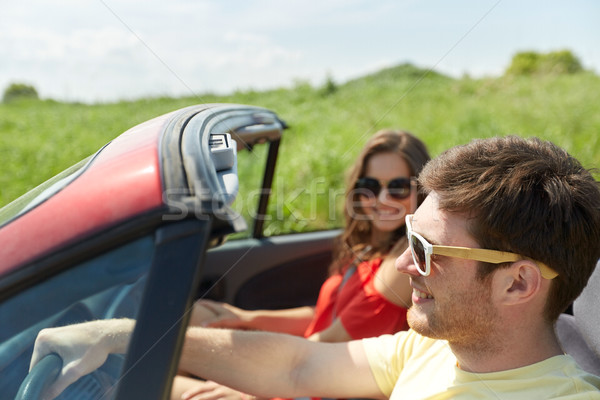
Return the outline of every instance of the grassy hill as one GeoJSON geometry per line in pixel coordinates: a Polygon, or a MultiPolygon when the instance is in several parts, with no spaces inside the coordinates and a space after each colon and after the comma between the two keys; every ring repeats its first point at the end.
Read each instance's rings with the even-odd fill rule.
{"type": "MultiPolygon", "coordinates": [[[[90,105],[31,100],[0,104],[0,159],[3,163],[0,178],[0,207],[64,169],[90,154],[125,130],[148,119],[188,105],[210,102],[233,102],[267,107],[277,112],[290,126],[281,145],[275,192],[280,189],[279,198],[274,199],[271,212],[280,221],[272,225],[272,232],[339,225],[339,215],[332,211],[332,204],[339,204],[346,170],[368,137],[377,130],[388,127],[405,129],[417,134],[426,142],[433,156],[447,148],[477,138],[511,134],[539,137],[559,144],[589,167],[600,167],[600,77],[590,72],[565,75],[515,76],[480,79],[463,78],[456,79],[409,65],[400,65],[341,84],[332,81],[320,89],[301,82],[289,89],[238,92],[227,96],[206,95],[198,97],[145,99],[137,101],[90,105]]],[[[241,179],[263,167],[256,165],[256,156],[240,160],[241,179]]],[[[239,208],[248,206],[239,200],[239,208]]]]}

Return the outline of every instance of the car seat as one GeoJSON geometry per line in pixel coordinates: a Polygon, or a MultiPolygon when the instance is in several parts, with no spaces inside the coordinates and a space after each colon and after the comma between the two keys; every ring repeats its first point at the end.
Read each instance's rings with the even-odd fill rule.
{"type": "Polygon", "coordinates": [[[573,303],[573,315],[563,313],[559,318],[556,324],[556,332],[562,347],[566,354],[570,354],[584,370],[594,374],[600,376],[600,259],[594,271],[582,293],[573,303]]]}

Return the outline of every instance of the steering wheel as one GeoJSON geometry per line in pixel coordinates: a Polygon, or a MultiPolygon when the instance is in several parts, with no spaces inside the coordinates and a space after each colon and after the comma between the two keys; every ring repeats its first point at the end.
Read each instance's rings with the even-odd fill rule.
{"type": "Polygon", "coordinates": [[[15,400],[38,400],[46,390],[57,378],[62,368],[63,362],[60,356],[54,353],[52,353],[47,355],[38,362],[29,373],[23,381],[15,398],[15,400]]]}
{"type": "MultiPolygon", "coordinates": [[[[56,398],[62,400],[89,400],[101,398],[106,399],[112,399],[115,393],[116,386],[124,360],[124,356],[120,354],[110,354],[106,361],[101,367],[89,374],[82,377],[64,390],[64,392],[56,398]]],[[[62,368],[63,360],[56,353],[51,353],[40,360],[24,379],[14,400],[37,400],[41,398],[51,383],[55,381],[59,374],[62,368]]]]}

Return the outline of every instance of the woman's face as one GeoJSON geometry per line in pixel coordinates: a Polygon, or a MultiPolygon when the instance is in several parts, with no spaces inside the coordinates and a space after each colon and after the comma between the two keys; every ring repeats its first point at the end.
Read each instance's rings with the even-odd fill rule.
{"type": "Polygon", "coordinates": [[[403,178],[410,179],[410,169],[408,164],[400,155],[393,153],[379,153],[370,157],[366,165],[366,169],[363,178],[367,177],[377,179],[382,187],[378,194],[374,195],[369,190],[358,190],[358,196],[359,204],[365,217],[371,221],[373,233],[375,235],[387,234],[404,225],[404,219],[406,214],[411,212],[416,205],[411,204],[413,196],[408,195],[404,198],[400,199],[393,197],[387,187],[390,181],[397,178],[403,178]]]}

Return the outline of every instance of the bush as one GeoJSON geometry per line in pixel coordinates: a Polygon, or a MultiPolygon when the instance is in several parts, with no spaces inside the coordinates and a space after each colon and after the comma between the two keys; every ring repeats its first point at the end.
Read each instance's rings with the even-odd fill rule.
{"type": "Polygon", "coordinates": [[[570,74],[580,72],[584,70],[578,58],[571,52],[567,50],[552,52],[546,55],[545,63],[549,73],[566,74],[570,74]]]}
{"type": "Polygon", "coordinates": [[[517,53],[512,59],[511,64],[506,71],[506,75],[518,75],[551,74],[555,75],[562,74],[571,74],[583,71],[583,68],[578,58],[570,50],[563,50],[544,54],[530,51],[517,53]]]}
{"type": "Polygon", "coordinates": [[[36,90],[33,86],[25,84],[19,83],[13,83],[4,91],[3,102],[7,103],[15,100],[22,99],[39,99],[38,94],[36,90]]]}
{"type": "Polygon", "coordinates": [[[511,64],[506,72],[507,74],[518,75],[530,75],[536,72],[539,68],[541,55],[535,52],[522,52],[516,54],[512,59],[511,64]]]}
{"type": "Polygon", "coordinates": [[[332,95],[338,90],[338,86],[334,80],[333,79],[331,75],[327,75],[326,81],[324,85],[321,89],[321,93],[323,96],[327,96],[332,95]]]}

